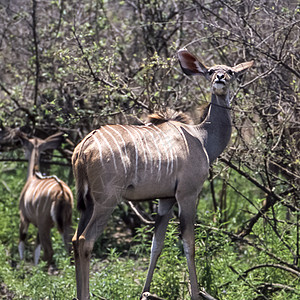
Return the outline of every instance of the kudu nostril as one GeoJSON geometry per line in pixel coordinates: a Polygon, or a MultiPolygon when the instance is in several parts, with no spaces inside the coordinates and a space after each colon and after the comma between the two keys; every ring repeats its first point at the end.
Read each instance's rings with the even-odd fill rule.
{"type": "Polygon", "coordinates": [[[217,79],[219,79],[219,80],[224,78],[224,74],[220,73],[218,74],[217,75],[217,79]]]}

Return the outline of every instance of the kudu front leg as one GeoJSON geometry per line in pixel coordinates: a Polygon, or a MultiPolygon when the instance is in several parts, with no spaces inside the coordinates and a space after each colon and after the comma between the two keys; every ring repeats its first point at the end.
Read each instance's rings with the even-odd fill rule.
{"type": "Polygon", "coordinates": [[[194,199],[185,200],[185,204],[179,204],[180,210],[180,221],[181,235],[183,243],[184,250],[187,261],[188,268],[190,281],[191,291],[191,300],[200,300],[199,290],[198,286],[196,270],[195,259],[195,242],[194,225],[196,213],[196,204],[194,199]]]}
{"type": "Polygon", "coordinates": [[[142,300],[143,294],[150,291],[150,286],[157,261],[160,255],[163,248],[165,236],[167,228],[168,223],[172,215],[172,208],[176,200],[175,199],[168,199],[160,200],[158,209],[158,213],[156,217],[154,234],[152,242],[150,261],[148,272],[146,280],[141,297],[142,300]]]}

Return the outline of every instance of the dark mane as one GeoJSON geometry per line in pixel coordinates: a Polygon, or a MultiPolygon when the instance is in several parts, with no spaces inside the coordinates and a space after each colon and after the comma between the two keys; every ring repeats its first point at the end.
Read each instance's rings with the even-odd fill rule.
{"type": "Polygon", "coordinates": [[[186,124],[191,124],[193,123],[189,116],[188,116],[182,112],[178,112],[170,109],[163,112],[157,112],[150,115],[148,115],[148,121],[153,124],[157,125],[166,122],[171,121],[175,121],[180,122],[186,124]]]}

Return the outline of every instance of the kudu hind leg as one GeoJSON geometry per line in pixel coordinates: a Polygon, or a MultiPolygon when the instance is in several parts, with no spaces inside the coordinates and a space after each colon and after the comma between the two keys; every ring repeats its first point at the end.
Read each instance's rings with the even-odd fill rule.
{"type": "Polygon", "coordinates": [[[21,213],[21,217],[19,229],[19,240],[18,249],[21,261],[22,260],[24,259],[25,245],[25,241],[27,236],[27,232],[28,230],[29,224],[24,218],[21,213]]]}
{"type": "MultiPolygon", "coordinates": [[[[93,200],[89,192],[85,195],[85,202],[82,198],[82,203],[87,203],[90,205],[83,205],[83,207],[79,210],[81,210],[81,214],[77,229],[72,239],[73,248],[74,254],[75,265],[76,277],[77,295],[77,299],[82,299],[81,296],[84,292],[82,286],[83,281],[82,274],[82,268],[83,268],[82,264],[84,263],[81,257],[83,250],[80,250],[84,246],[80,245],[85,241],[79,241],[79,238],[86,228],[91,219],[92,215],[93,215],[94,207],[93,200]]],[[[83,195],[79,194],[78,199],[83,195]]]]}
{"type": "Polygon", "coordinates": [[[147,276],[145,284],[143,289],[143,293],[150,291],[150,286],[157,261],[160,255],[163,248],[165,236],[167,228],[168,223],[172,215],[172,208],[175,202],[175,198],[173,199],[168,199],[160,200],[159,204],[158,213],[156,217],[155,225],[155,229],[152,243],[151,252],[150,262],[147,276]]]}
{"type": "Polygon", "coordinates": [[[91,217],[91,211],[86,211],[82,212],[79,225],[77,230],[73,238],[73,242],[75,261],[76,274],[77,290],[77,298],[81,300],[89,299],[89,277],[90,259],[94,244],[97,239],[102,233],[113,210],[113,207],[100,212],[93,209],[91,217]]]}
{"type": "MultiPolygon", "coordinates": [[[[42,223],[38,224],[38,230],[39,240],[44,253],[43,256],[43,260],[47,262],[48,267],[50,267],[50,265],[54,262],[52,261],[54,250],[53,252],[51,237],[51,227],[47,224],[50,224],[47,222],[40,222],[42,223]]],[[[37,245],[36,250],[36,255],[40,256],[39,255],[38,250],[39,245],[37,245]]],[[[37,260],[38,262],[38,258],[37,256],[37,260]]]]}
{"type": "Polygon", "coordinates": [[[40,256],[41,246],[39,235],[39,233],[37,233],[36,244],[35,243],[34,258],[34,265],[37,265],[39,261],[40,256]]]}

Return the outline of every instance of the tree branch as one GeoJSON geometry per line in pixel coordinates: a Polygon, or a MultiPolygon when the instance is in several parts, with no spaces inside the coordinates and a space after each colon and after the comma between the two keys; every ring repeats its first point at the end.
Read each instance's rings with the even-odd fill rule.
{"type": "Polygon", "coordinates": [[[129,99],[133,101],[140,106],[149,111],[150,110],[148,106],[138,100],[138,98],[136,97],[131,89],[125,90],[124,90],[118,86],[113,85],[112,83],[104,79],[97,76],[93,70],[89,60],[86,56],[82,45],[76,33],[75,22],[74,23],[74,29],[72,29],[73,34],[75,38],[79,48],[88,67],[91,75],[92,76],[94,81],[97,82],[101,82],[101,83],[114,89],[123,95],[127,95],[129,99]]]}
{"type": "MultiPolygon", "coordinates": [[[[277,283],[264,283],[257,286],[257,289],[263,290],[267,289],[272,291],[274,292],[279,289],[282,289],[291,291],[299,295],[299,292],[295,289],[289,286],[277,283]]],[[[268,297],[267,299],[269,299],[268,297]]]]}
{"type": "Polygon", "coordinates": [[[278,264],[263,264],[259,265],[252,267],[247,270],[246,269],[243,273],[243,276],[248,274],[248,273],[253,271],[257,269],[264,268],[276,268],[281,269],[285,271],[289,272],[298,277],[300,277],[300,272],[286,266],[285,266],[278,264]]]}
{"type": "Polygon", "coordinates": [[[133,211],[138,217],[142,222],[148,225],[152,225],[152,227],[155,223],[154,221],[150,221],[144,218],[138,210],[133,204],[131,201],[128,201],[129,206],[130,206],[133,211]]]}
{"type": "MultiPolygon", "coordinates": [[[[249,286],[253,289],[254,289],[257,294],[261,294],[259,290],[250,282],[236,270],[235,269],[233,266],[228,266],[233,272],[234,273],[240,276],[238,277],[241,279],[249,286]]],[[[263,299],[268,300],[268,299],[265,295],[261,295],[263,299]]]]}
{"type": "Polygon", "coordinates": [[[27,114],[29,119],[31,120],[34,125],[35,123],[35,116],[31,113],[29,109],[26,108],[21,106],[18,101],[6,87],[0,82],[0,87],[10,98],[15,104],[18,108],[19,109],[27,114]]]}
{"type": "Polygon", "coordinates": [[[34,103],[35,107],[37,105],[37,101],[39,85],[40,64],[39,59],[39,54],[38,47],[39,41],[38,43],[37,26],[37,19],[36,15],[37,7],[37,1],[35,0],[33,0],[32,7],[32,18],[33,26],[32,24],[33,36],[34,49],[35,61],[35,78],[34,97],[34,103]]]}
{"type": "Polygon", "coordinates": [[[241,175],[251,182],[267,194],[270,195],[275,198],[276,201],[278,201],[282,200],[280,196],[276,194],[263,185],[261,184],[255,179],[245,172],[241,170],[231,162],[228,160],[222,157],[218,159],[223,162],[229,166],[231,168],[236,171],[241,175]]]}
{"type": "Polygon", "coordinates": [[[273,253],[264,248],[259,245],[258,245],[244,237],[241,236],[233,233],[229,231],[215,227],[199,223],[194,225],[198,227],[203,227],[211,230],[219,232],[226,235],[234,242],[238,242],[249,245],[250,246],[258,250],[258,251],[262,251],[266,254],[271,258],[274,259],[281,264],[286,266],[299,272],[300,272],[300,268],[293,264],[288,263],[284,261],[273,253]]]}

